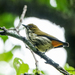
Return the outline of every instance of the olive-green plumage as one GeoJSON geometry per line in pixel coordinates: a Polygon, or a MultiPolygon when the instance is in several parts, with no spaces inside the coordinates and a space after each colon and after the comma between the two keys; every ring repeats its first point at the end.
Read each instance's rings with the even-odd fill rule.
{"type": "Polygon", "coordinates": [[[40,30],[36,25],[32,24],[27,24],[29,25],[23,25],[26,29],[27,38],[39,51],[44,52],[48,51],[49,49],[61,47],[65,46],[67,47],[70,45],[68,43],[64,42],[63,42],[59,40],[53,36],[46,33],[40,30]]]}

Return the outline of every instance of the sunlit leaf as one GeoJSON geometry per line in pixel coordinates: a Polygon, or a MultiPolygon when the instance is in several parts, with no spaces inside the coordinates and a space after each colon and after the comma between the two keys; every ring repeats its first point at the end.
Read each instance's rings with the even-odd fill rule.
{"type": "Polygon", "coordinates": [[[69,73],[74,74],[75,74],[75,68],[71,66],[68,65],[70,64],[66,64],[64,67],[66,71],[67,70],[69,73]]]}
{"type": "Polygon", "coordinates": [[[15,45],[12,49],[11,51],[18,49],[22,48],[21,47],[20,45],[15,45]]]}
{"type": "Polygon", "coordinates": [[[42,74],[45,74],[44,71],[41,71],[42,74]]]}
{"type": "Polygon", "coordinates": [[[25,71],[27,73],[29,69],[29,66],[27,64],[23,63],[20,65],[20,69],[19,69],[21,74],[22,72],[24,75],[25,71]]]}
{"type": "Polygon", "coordinates": [[[19,58],[15,58],[13,64],[14,67],[16,71],[17,75],[20,75],[28,72],[29,68],[28,64],[26,64],[19,58]]]}
{"type": "Polygon", "coordinates": [[[45,74],[44,71],[33,69],[33,71],[34,75],[37,74],[35,75],[40,74],[45,74]]]}
{"type": "Polygon", "coordinates": [[[10,51],[8,52],[7,52],[0,54],[0,61],[6,61],[7,62],[12,59],[13,55],[11,51],[10,51]]]}
{"type": "Polygon", "coordinates": [[[8,36],[4,36],[0,35],[0,36],[3,40],[5,42],[8,38],[8,36]]]}

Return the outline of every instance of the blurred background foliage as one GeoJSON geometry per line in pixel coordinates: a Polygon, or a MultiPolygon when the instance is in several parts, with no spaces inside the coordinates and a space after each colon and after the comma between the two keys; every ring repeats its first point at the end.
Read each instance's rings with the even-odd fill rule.
{"type": "MultiPolygon", "coordinates": [[[[60,25],[60,26],[65,28],[65,35],[66,41],[68,41],[70,45],[70,47],[68,48],[66,48],[68,56],[67,55],[68,59],[67,57],[67,63],[72,66],[75,67],[75,44],[74,45],[75,39],[75,0],[55,0],[56,6],[53,6],[51,2],[53,0],[0,0],[0,27],[6,26],[4,27],[9,28],[14,27],[14,21],[16,17],[21,15],[23,8],[24,5],[27,5],[28,8],[27,9],[26,17],[33,17],[31,16],[36,17],[50,20],[52,22],[58,24],[56,25],[60,25]]],[[[0,61],[7,61],[12,59],[13,53],[12,55],[12,50],[10,51],[6,53],[6,52],[2,54],[0,54],[0,61]],[[8,59],[6,58],[9,57],[8,59]]],[[[1,36],[0,34],[0,36],[3,40],[4,42],[9,38],[6,36],[1,36]]],[[[19,48],[21,47],[16,47],[19,48]]]]}

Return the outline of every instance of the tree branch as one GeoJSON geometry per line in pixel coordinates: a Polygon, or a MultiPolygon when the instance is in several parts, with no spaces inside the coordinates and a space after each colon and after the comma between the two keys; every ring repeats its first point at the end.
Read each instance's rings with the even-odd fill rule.
{"type": "Polygon", "coordinates": [[[23,11],[21,15],[19,23],[17,27],[16,28],[16,29],[20,29],[19,28],[23,20],[27,10],[27,5],[24,5],[23,11]]]}
{"type": "Polygon", "coordinates": [[[58,64],[48,57],[44,54],[38,51],[37,50],[33,45],[34,44],[30,43],[31,42],[26,39],[26,38],[16,34],[8,32],[8,30],[2,27],[0,27],[0,29],[3,31],[0,31],[0,35],[4,35],[11,36],[18,39],[22,41],[26,44],[27,44],[30,49],[33,50],[34,54],[35,53],[45,60],[47,64],[51,65],[55,68],[60,72],[64,74],[65,75],[69,75],[69,73],[65,70],[58,64]]]}

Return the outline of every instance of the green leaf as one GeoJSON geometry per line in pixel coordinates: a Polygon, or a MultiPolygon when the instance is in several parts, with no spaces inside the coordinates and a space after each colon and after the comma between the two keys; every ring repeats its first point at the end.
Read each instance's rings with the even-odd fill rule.
{"type": "Polygon", "coordinates": [[[21,47],[20,45],[15,45],[12,49],[11,51],[18,49],[22,48],[21,47]]]}
{"type": "Polygon", "coordinates": [[[42,74],[45,74],[44,71],[41,71],[42,74]]]}
{"type": "Polygon", "coordinates": [[[45,74],[44,71],[33,69],[33,71],[34,75],[41,74],[45,74]]]}
{"type": "Polygon", "coordinates": [[[36,69],[33,69],[33,73],[37,72],[36,71],[36,69]]]}
{"type": "Polygon", "coordinates": [[[7,62],[12,59],[13,56],[12,51],[16,49],[20,49],[22,47],[19,45],[17,45],[13,47],[10,51],[2,53],[1,55],[0,53],[0,61],[6,61],[7,62]]]}
{"type": "Polygon", "coordinates": [[[29,68],[30,67],[26,64],[22,63],[20,66],[20,70],[19,68],[21,74],[22,72],[23,74],[28,72],[29,68]]]}
{"type": "Polygon", "coordinates": [[[5,42],[8,38],[8,36],[4,36],[0,35],[1,39],[2,38],[4,42],[5,44],[5,42]]]}
{"type": "Polygon", "coordinates": [[[29,68],[28,64],[26,64],[19,58],[15,58],[13,64],[14,67],[16,71],[17,75],[20,75],[28,72],[29,68]]]}
{"type": "Polygon", "coordinates": [[[7,62],[12,59],[13,55],[11,51],[10,51],[8,52],[7,52],[0,54],[0,61],[6,61],[7,62]]]}
{"type": "Polygon", "coordinates": [[[66,71],[67,71],[72,74],[75,74],[75,68],[71,67],[73,66],[68,66],[70,65],[66,63],[64,67],[66,71]]]}

